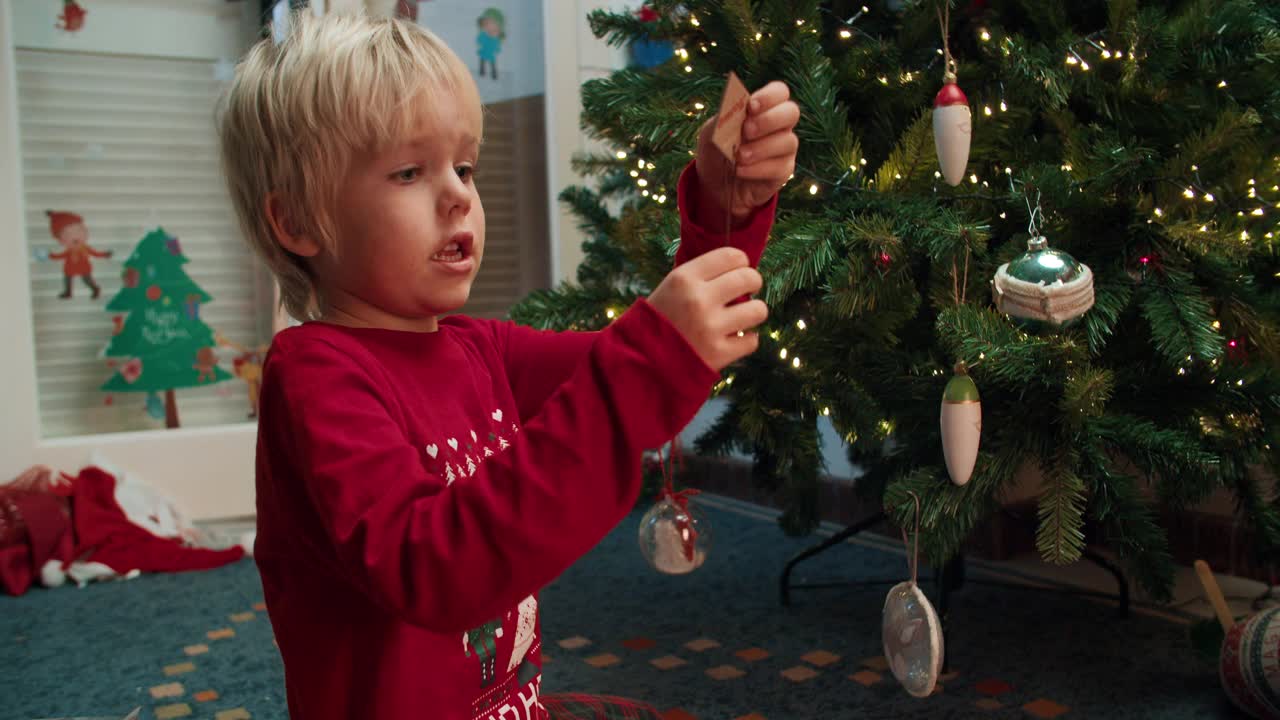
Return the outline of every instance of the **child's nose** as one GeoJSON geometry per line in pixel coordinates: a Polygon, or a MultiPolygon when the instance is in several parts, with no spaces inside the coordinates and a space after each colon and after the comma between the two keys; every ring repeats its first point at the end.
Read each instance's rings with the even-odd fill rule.
{"type": "Polygon", "coordinates": [[[466,184],[459,178],[454,177],[440,199],[442,213],[447,215],[459,211],[464,215],[470,212],[472,200],[472,194],[466,184]]]}

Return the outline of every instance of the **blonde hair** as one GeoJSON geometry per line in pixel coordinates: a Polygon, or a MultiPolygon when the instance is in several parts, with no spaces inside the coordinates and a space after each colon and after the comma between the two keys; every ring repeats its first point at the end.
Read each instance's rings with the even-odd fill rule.
{"type": "Polygon", "coordinates": [[[290,315],[302,321],[318,316],[321,299],[305,259],[283,249],[276,240],[265,211],[267,194],[276,193],[297,234],[310,236],[326,251],[337,252],[331,208],[338,200],[339,185],[356,153],[374,151],[402,138],[417,124],[418,100],[423,93],[447,92],[480,104],[469,69],[436,35],[403,19],[355,14],[316,16],[308,9],[293,14],[287,35],[278,43],[267,37],[255,44],[238,64],[233,81],[219,103],[217,118],[223,170],[243,233],[280,284],[281,304],[290,315]]]}

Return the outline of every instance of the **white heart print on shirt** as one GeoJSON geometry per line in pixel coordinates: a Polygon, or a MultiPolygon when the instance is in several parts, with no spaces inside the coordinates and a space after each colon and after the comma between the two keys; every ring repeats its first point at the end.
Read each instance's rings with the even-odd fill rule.
{"type": "Polygon", "coordinates": [[[458,442],[456,438],[448,438],[447,443],[450,447],[452,449],[456,451],[458,447],[458,442]]]}
{"type": "Polygon", "coordinates": [[[434,444],[426,445],[426,451],[430,456],[433,459],[437,458],[438,452],[438,446],[434,444]]]}
{"type": "Polygon", "coordinates": [[[493,419],[497,422],[501,422],[503,414],[501,409],[496,409],[492,414],[493,419]]]}

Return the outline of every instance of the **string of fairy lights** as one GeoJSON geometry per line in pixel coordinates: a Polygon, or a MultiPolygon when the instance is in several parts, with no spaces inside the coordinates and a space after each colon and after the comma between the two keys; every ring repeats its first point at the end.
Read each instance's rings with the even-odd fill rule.
{"type": "MultiPolygon", "coordinates": [[[[1097,65],[1120,62],[1137,63],[1145,56],[1135,44],[1124,48],[1111,46],[1099,31],[1071,42],[1064,52],[1064,65],[1081,73],[1090,73],[1097,65]]],[[[1177,196],[1185,202],[1180,210],[1154,205],[1148,223],[1171,223],[1195,213],[1195,204],[1208,205],[1222,204],[1201,177],[1199,166],[1191,164],[1187,178],[1163,180],[1182,190],[1177,196]]],[[[868,163],[867,157],[854,157],[841,177],[832,180],[809,168],[797,167],[806,178],[808,195],[814,197],[823,193],[825,187],[835,191],[872,191],[876,179],[865,174],[868,163]],[[857,180],[863,181],[867,187],[858,187],[857,180]]],[[[656,168],[652,162],[619,149],[614,156],[621,163],[634,163],[629,172],[641,196],[661,205],[668,201],[667,189],[648,175],[656,168]]],[[[1279,194],[1273,197],[1260,190],[1256,178],[1251,178],[1240,194],[1252,202],[1251,207],[1231,207],[1240,219],[1280,217],[1280,185],[1271,185],[1269,192],[1279,194]]],[[[876,39],[857,27],[857,22],[872,12],[865,4],[847,18],[837,18],[836,37],[847,42],[856,35],[876,39]]],[[[990,118],[1010,110],[1003,82],[998,80],[996,96],[980,102],[973,119],[990,118]]],[[[924,70],[906,70],[894,77],[880,75],[875,78],[881,86],[906,85],[928,76],[928,72],[945,53],[939,46],[934,60],[924,70]]],[[[998,37],[989,27],[978,27],[975,32],[982,46],[995,47],[1006,57],[1018,51],[1017,44],[1011,36],[998,37]]],[[[801,357],[784,343],[776,349],[779,361],[798,371],[805,365],[801,357]]],[[[1260,230],[1255,227],[1253,234],[1248,226],[1239,231],[1239,242],[1249,243],[1257,232],[1268,241],[1274,239],[1276,226],[1260,230]]],[[[673,50],[686,74],[696,70],[688,49],[681,47],[673,50]]],[[[698,99],[684,115],[700,123],[708,109],[707,102],[698,99]]],[[[1012,189],[1014,168],[996,163],[993,174],[1006,176],[1012,189]]],[[[969,185],[990,188],[990,181],[981,178],[975,170],[968,175],[969,185]]],[[[705,55],[718,45],[714,40],[698,43],[697,49],[705,55]]],[[[718,392],[732,385],[734,375],[728,375],[714,389],[718,392]]],[[[1200,223],[1199,232],[1212,233],[1215,220],[1200,223]]],[[[774,342],[782,343],[782,332],[775,330],[766,335],[774,342]]],[[[1230,83],[1224,77],[1215,85],[1219,89],[1229,91],[1230,83]]],[[[616,307],[604,311],[610,322],[619,315],[616,307]]],[[[686,18],[693,28],[702,24],[694,13],[686,18]]],[[[757,32],[753,40],[760,42],[773,35],[767,32],[757,32]]],[[[797,331],[805,331],[809,325],[802,318],[795,323],[797,331]]],[[[1075,170],[1070,162],[1064,162],[1059,169],[1069,174],[1075,170]]],[[[830,416],[830,406],[819,401],[822,416],[830,416]]],[[[1145,255],[1138,260],[1144,268],[1151,263],[1152,257],[1145,255]]],[[[885,419],[881,430],[890,432],[893,424],[885,419]]],[[[1188,369],[1185,365],[1176,371],[1178,376],[1188,375],[1188,369]]],[[[942,174],[934,171],[934,193],[942,174]]],[[[1087,192],[1078,181],[1072,191],[1087,192]]],[[[1228,340],[1228,347],[1236,348],[1238,340],[1228,340]]],[[[807,21],[797,18],[796,27],[803,27],[807,21]]],[[[932,374],[939,377],[944,371],[934,367],[932,374]]],[[[1280,156],[1272,159],[1280,171],[1280,156]]],[[[1213,330],[1220,330],[1220,322],[1214,321],[1213,330]]],[[[808,32],[819,33],[818,27],[810,27],[808,32]]],[[[1000,211],[999,218],[1007,218],[1007,211],[1000,211]]],[[[1236,385],[1244,386],[1245,381],[1237,378],[1236,385]]],[[[1215,359],[1211,365],[1216,369],[1220,362],[1215,359]]],[[[994,195],[985,199],[1000,200],[994,195]]],[[[903,177],[895,173],[895,181],[903,177]]]]}

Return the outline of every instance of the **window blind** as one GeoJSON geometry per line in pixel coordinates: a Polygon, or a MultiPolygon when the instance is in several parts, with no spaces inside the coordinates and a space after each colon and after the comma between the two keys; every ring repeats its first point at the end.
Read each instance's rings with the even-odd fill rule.
{"type": "Polygon", "coordinates": [[[485,126],[477,181],[486,216],[485,255],[469,301],[461,312],[477,317],[504,318],[513,304],[535,289],[547,287],[550,282],[550,244],[544,96],[534,95],[488,105],[485,109],[485,126]]]}
{"type": "MultiPolygon", "coordinates": [[[[104,308],[121,287],[124,262],[144,234],[159,227],[179,239],[189,277],[214,299],[201,307],[200,317],[214,330],[247,347],[269,341],[271,325],[271,289],[242,240],[219,169],[213,114],[226,66],[207,61],[18,48],[16,55],[19,127],[24,188],[26,238],[31,252],[30,274],[41,427],[45,438],[148,429],[165,426],[144,412],[146,393],[105,393],[98,388],[115,373],[100,354],[113,335],[113,315],[104,308]],[[82,280],[74,280],[71,299],[58,299],[64,285],[63,263],[45,257],[62,249],[51,234],[48,210],[71,212],[83,216],[92,248],[114,251],[113,259],[93,259],[93,276],[103,292],[96,301],[82,280]]],[[[243,422],[249,417],[246,384],[235,378],[206,387],[177,389],[177,407],[183,427],[243,422]]],[[[235,351],[225,347],[218,354],[224,369],[231,371],[235,351]]]]}

